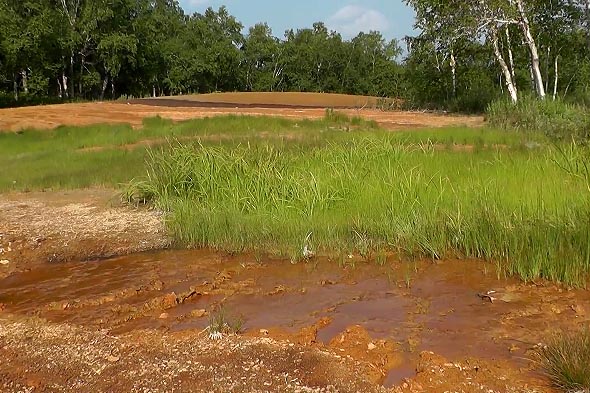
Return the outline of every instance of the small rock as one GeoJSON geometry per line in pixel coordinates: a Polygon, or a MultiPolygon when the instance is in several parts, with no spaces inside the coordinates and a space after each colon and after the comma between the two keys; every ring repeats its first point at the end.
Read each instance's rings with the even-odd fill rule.
{"type": "Polygon", "coordinates": [[[118,357],[113,355],[109,355],[107,359],[109,362],[114,363],[119,361],[121,359],[118,357]]]}
{"type": "Polygon", "coordinates": [[[571,308],[577,315],[581,315],[582,316],[586,314],[584,307],[580,305],[572,305],[571,308]]]}
{"type": "Polygon", "coordinates": [[[287,290],[285,286],[283,285],[279,285],[275,286],[274,290],[268,293],[267,295],[271,296],[283,293],[287,290]]]}
{"type": "Polygon", "coordinates": [[[167,319],[169,316],[169,314],[164,312],[165,313],[160,314],[159,319],[167,319]]]}
{"type": "Polygon", "coordinates": [[[267,335],[269,334],[269,331],[265,329],[260,329],[260,334],[267,335]]]}
{"type": "Polygon", "coordinates": [[[191,287],[189,290],[177,296],[177,301],[179,304],[183,303],[188,300],[192,298],[193,296],[198,295],[198,293],[194,287],[191,287]]]}
{"type": "Polygon", "coordinates": [[[7,265],[11,262],[9,260],[0,260],[0,265],[7,265]]]}
{"type": "Polygon", "coordinates": [[[369,351],[371,351],[377,348],[377,346],[373,343],[372,342],[368,344],[367,347],[369,351]]]}
{"type": "Polygon", "coordinates": [[[204,309],[199,309],[191,311],[190,316],[196,318],[200,318],[207,315],[208,314],[206,310],[204,309]]]}
{"type": "Polygon", "coordinates": [[[161,298],[161,307],[165,310],[175,307],[177,304],[177,295],[173,292],[171,292],[161,298]]]}

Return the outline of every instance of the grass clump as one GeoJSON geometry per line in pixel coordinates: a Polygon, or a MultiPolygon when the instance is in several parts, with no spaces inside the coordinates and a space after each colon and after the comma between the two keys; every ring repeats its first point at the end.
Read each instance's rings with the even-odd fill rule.
{"type": "Polygon", "coordinates": [[[242,330],[244,322],[244,318],[230,316],[224,306],[222,305],[216,309],[211,311],[209,315],[209,323],[206,329],[208,331],[211,338],[218,339],[224,334],[239,334],[242,330]]]}
{"type": "Polygon", "coordinates": [[[504,129],[528,132],[540,132],[554,139],[568,140],[573,138],[579,140],[587,140],[590,136],[590,117],[586,108],[575,104],[567,103],[560,99],[554,100],[547,99],[539,100],[533,97],[523,97],[515,104],[507,100],[498,100],[489,105],[487,111],[487,119],[492,126],[504,129]]]}
{"type": "Polygon", "coordinates": [[[566,392],[590,392],[590,328],[587,327],[579,331],[566,333],[555,337],[550,341],[548,345],[540,349],[537,354],[539,364],[555,386],[566,392]]]}

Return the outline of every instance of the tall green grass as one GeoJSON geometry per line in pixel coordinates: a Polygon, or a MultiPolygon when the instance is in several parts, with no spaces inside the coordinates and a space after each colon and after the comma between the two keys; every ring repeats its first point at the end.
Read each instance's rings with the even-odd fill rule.
{"type": "MultiPolygon", "coordinates": [[[[140,129],[134,129],[127,125],[110,125],[106,124],[81,127],[60,127],[54,130],[25,130],[19,133],[0,133],[0,191],[72,188],[100,185],[113,187],[143,174],[146,154],[146,141],[153,145],[166,145],[167,139],[174,138],[184,142],[197,141],[207,146],[234,146],[242,144],[269,144],[279,148],[295,145],[305,149],[346,140],[353,134],[357,136],[387,133],[378,129],[375,123],[356,118],[349,118],[337,112],[328,111],[323,120],[291,120],[271,117],[227,116],[208,118],[175,123],[158,117],[145,119],[140,129]]],[[[451,147],[457,143],[476,143],[480,146],[493,144],[500,140],[517,147],[529,137],[496,131],[450,128],[442,130],[394,134],[400,143],[422,145],[442,143],[451,147]]]]}
{"type": "Polygon", "coordinates": [[[590,214],[587,178],[568,169],[568,162],[588,156],[586,149],[578,157],[561,150],[546,148],[536,151],[521,149],[500,150],[484,149],[470,153],[436,149],[434,145],[405,143],[397,135],[385,133],[349,134],[344,138],[312,146],[295,143],[278,146],[271,144],[212,145],[173,143],[165,149],[149,152],[147,176],[132,183],[127,192],[128,199],[136,201],[150,201],[169,212],[168,225],[173,235],[183,245],[218,248],[232,251],[253,250],[290,255],[294,259],[301,258],[303,246],[308,244],[314,251],[343,255],[354,252],[370,257],[390,250],[406,256],[441,258],[461,256],[486,259],[497,263],[498,270],[530,280],[541,277],[574,285],[584,285],[590,266],[590,214]]]}
{"type": "Polygon", "coordinates": [[[508,130],[514,130],[523,132],[540,132],[551,138],[561,140],[587,140],[590,136],[590,117],[586,107],[559,100],[552,100],[548,98],[544,100],[539,100],[534,97],[524,96],[515,104],[507,100],[498,100],[489,105],[487,111],[487,120],[492,126],[508,130]]]}
{"type": "Polygon", "coordinates": [[[551,148],[539,135],[479,129],[454,128],[391,133],[377,128],[375,124],[329,111],[323,121],[295,120],[262,117],[230,116],[175,123],[158,118],[147,119],[139,131],[127,126],[102,125],[78,128],[62,127],[52,131],[26,130],[19,134],[0,134],[0,191],[54,188],[73,188],[97,185],[112,186],[135,179],[125,191],[128,200],[151,202],[168,211],[168,226],[181,244],[238,251],[246,249],[290,255],[294,259],[301,258],[304,245],[316,252],[345,255],[356,252],[368,258],[393,251],[400,255],[440,258],[458,256],[482,258],[497,262],[499,270],[528,279],[542,277],[575,285],[584,285],[590,265],[589,150],[581,145],[557,145],[551,148]],[[159,146],[146,150],[143,140],[159,146]],[[456,145],[470,145],[470,149],[455,149],[456,145]]]}

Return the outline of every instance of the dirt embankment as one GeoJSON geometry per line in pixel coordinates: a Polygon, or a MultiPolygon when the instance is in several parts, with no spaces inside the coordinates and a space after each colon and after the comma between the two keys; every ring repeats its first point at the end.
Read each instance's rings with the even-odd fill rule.
{"type": "Polygon", "coordinates": [[[71,191],[49,192],[14,193],[0,195],[0,261],[0,277],[48,262],[78,261],[122,255],[154,249],[166,248],[170,242],[163,224],[162,214],[156,211],[122,206],[115,191],[106,189],[92,189],[71,191]]]}
{"type": "Polygon", "coordinates": [[[58,324],[50,324],[36,319],[18,320],[0,316],[0,353],[4,361],[0,374],[0,390],[9,392],[34,391],[72,392],[77,391],[112,392],[348,392],[376,392],[385,391],[350,371],[355,367],[355,361],[340,357],[336,358],[331,352],[306,349],[296,345],[264,338],[254,339],[232,336],[216,341],[190,334],[164,334],[154,331],[139,331],[119,336],[58,324]]]}
{"type": "MultiPolygon", "coordinates": [[[[102,102],[75,104],[52,105],[9,109],[0,109],[0,131],[16,131],[29,128],[52,129],[62,125],[80,126],[101,123],[127,123],[136,128],[141,127],[144,118],[158,116],[176,121],[230,114],[237,114],[280,117],[296,119],[320,119],[326,114],[323,108],[301,108],[287,106],[257,107],[253,104],[246,105],[227,103],[220,107],[214,103],[205,104],[192,101],[166,100],[147,100],[130,103],[120,102],[102,102]]],[[[342,109],[341,111],[350,116],[360,116],[368,120],[375,120],[385,128],[393,130],[402,130],[414,128],[454,126],[452,125],[482,126],[483,118],[479,116],[458,116],[417,112],[395,111],[388,112],[364,109],[342,109]]]]}

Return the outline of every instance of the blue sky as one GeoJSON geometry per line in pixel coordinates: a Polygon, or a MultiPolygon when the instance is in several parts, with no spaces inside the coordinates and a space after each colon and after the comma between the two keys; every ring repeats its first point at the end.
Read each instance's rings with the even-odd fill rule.
{"type": "Polygon", "coordinates": [[[309,27],[316,21],[323,21],[331,29],[339,31],[346,38],[350,38],[362,31],[376,30],[381,31],[386,38],[402,38],[406,35],[412,34],[412,27],[414,20],[414,12],[400,0],[294,0],[289,1],[273,0],[178,0],[187,13],[202,12],[210,6],[216,9],[222,5],[226,6],[231,14],[237,18],[247,28],[258,22],[267,22],[272,29],[275,36],[282,38],[286,29],[309,27]]]}

